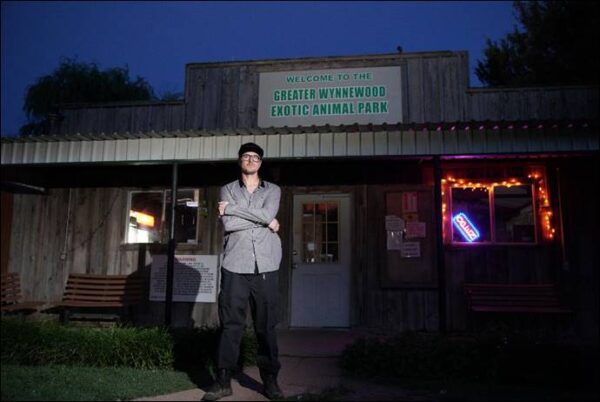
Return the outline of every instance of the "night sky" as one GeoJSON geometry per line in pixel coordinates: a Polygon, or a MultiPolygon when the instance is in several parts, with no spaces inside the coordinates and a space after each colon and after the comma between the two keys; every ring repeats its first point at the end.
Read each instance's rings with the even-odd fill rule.
{"type": "Polygon", "coordinates": [[[183,91],[186,63],[393,53],[400,45],[405,52],[464,50],[469,52],[471,86],[481,86],[474,73],[477,59],[482,59],[486,38],[497,40],[511,32],[516,24],[511,2],[204,2],[41,2],[1,1],[1,91],[2,97],[1,136],[15,135],[27,117],[22,110],[26,87],[58,67],[61,57],[75,58],[80,62],[96,62],[100,69],[128,66],[132,80],[141,75],[151,84],[157,95],[183,91]]]}

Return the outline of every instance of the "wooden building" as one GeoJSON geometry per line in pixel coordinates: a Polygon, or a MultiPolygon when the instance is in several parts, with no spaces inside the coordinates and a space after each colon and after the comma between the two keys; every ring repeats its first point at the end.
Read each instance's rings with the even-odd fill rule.
{"type": "MultiPolygon", "coordinates": [[[[236,153],[241,144],[252,140],[266,149],[262,176],[281,185],[283,192],[279,216],[284,255],[280,271],[282,327],[368,327],[390,332],[414,330],[462,331],[469,326],[463,283],[555,284],[574,313],[568,319],[571,330],[583,337],[598,337],[598,151],[598,87],[556,87],[485,89],[469,87],[467,52],[430,52],[299,59],[187,64],[184,101],[178,102],[64,106],[50,136],[2,138],[2,271],[20,272],[25,298],[52,301],[61,299],[68,273],[150,273],[151,262],[165,252],[173,166],[177,165],[177,255],[218,255],[222,249],[222,231],[215,210],[220,186],[237,177],[236,153]],[[150,215],[152,224],[142,223],[150,215]]],[[[174,325],[217,324],[216,302],[174,302],[174,325]]],[[[136,312],[139,323],[162,323],[164,303],[149,300],[136,312]]]]}

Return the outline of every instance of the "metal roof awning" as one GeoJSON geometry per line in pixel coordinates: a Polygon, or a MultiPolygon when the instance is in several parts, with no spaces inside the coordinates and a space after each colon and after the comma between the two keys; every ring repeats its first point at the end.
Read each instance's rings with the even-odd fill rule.
{"type": "Polygon", "coordinates": [[[6,138],[2,138],[1,165],[91,163],[163,163],[169,161],[225,161],[237,159],[237,151],[242,143],[255,142],[264,148],[266,157],[270,159],[394,156],[450,156],[587,152],[599,150],[597,127],[587,122],[463,122],[424,125],[340,126],[320,126],[289,128],[198,130],[164,132],[89,134],[6,138]]]}

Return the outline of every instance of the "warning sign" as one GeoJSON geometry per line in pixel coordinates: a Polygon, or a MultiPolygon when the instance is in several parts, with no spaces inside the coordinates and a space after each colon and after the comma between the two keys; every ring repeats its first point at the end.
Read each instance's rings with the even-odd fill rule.
{"type": "Polygon", "coordinates": [[[403,192],[402,195],[402,212],[405,213],[414,213],[418,212],[417,197],[417,192],[403,192]]]}

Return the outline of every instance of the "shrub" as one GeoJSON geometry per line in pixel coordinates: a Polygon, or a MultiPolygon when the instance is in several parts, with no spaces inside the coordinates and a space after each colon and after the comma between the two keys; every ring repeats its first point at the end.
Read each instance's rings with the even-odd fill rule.
{"type": "Polygon", "coordinates": [[[535,342],[528,338],[510,337],[490,337],[455,339],[439,335],[408,333],[384,340],[363,337],[347,347],[340,358],[340,367],[348,374],[359,377],[392,380],[400,378],[447,380],[482,380],[505,383],[526,383],[563,385],[592,384],[598,373],[598,348],[564,344],[535,342]]]}
{"type": "MultiPolygon", "coordinates": [[[[103,367],[128,367],[146,369],[162,369],[183,368],[214,369],[218,338],[218,328],[182,328],[169,330],[162,327],[143,328],[139,327],[106,327],[102,328],[78,327],[47,321],[37,321],[14,318],[3,318],[1,324],[1,343],[0,360],[4,363],[26,365],[77,365],[103,367]]],[[[240,366],[254,364],[256,360],[256,340],[253,333],[247,330],[243,337],[240,358],[240,366]]]]}
{"type": "Polygon", "coordinates": [[[28,365],[48,365],[55,364],[144,368],[142,369],[169,368],[173,363],[172,342],[170,334],[162,328],[147,328],[119,327],[97,328],[65,326],[52,321],[30,321],[6,318],[2,320],[1,333],[1,362],[28,365]]]}
{"type": "Polygon", "coordinates": [[[407,378],[430,379],[444,379],[460,377],[480,379],[481,373],[480,368],[483,350],[476,350],[470,342],[454,342],[439,335],[420,335],[412,333],[407,333],[399,336],[384,340],[364,338],[358,340],[344,351],[340,359],[340,366],[349,373],[368,378],[407,378]]]}

